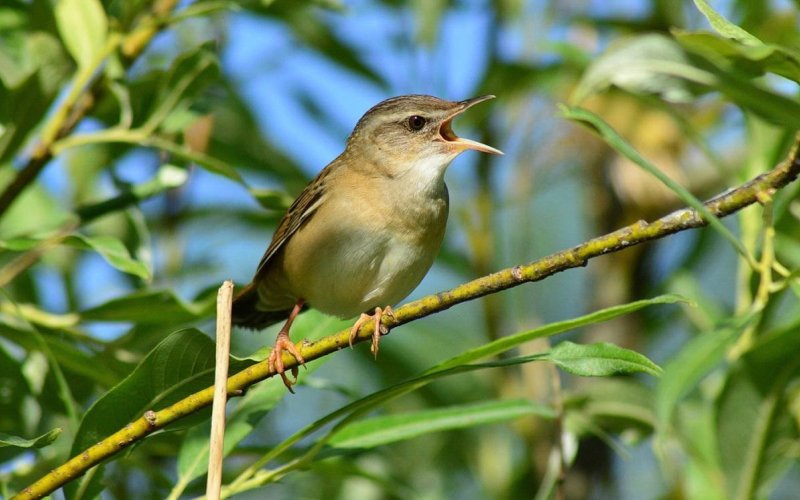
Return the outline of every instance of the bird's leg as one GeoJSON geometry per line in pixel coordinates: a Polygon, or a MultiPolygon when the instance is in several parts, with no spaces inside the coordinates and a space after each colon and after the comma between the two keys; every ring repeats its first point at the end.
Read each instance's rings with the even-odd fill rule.
{"type": "Polygon", "coordinates": [[[394,321],[395,317],[391,306],[387,305],[385,308],[376,307],[373,315],[362,313],[351,329],[350,332],[349,343],[351,348],[361,326],[370,320],[374,320],[374,329],[372,335],[372,340],[371,351],[376,358],[378,353],[380,337],[383,335],[388,334],[389,330],[386,326],[381,325],[381,320],[383,315],[387,315],[394,321]]]}
{"type": "Polygon", "coordinates": [[[294,320],[302,309],[304,302],[302,299],[296,303],[289,316],[286,322],[277,335],[276,342],[269,356],[268,361],[271,370],[279,374],[288,390],[293,393],[292,385],[297,382],[298,370],[297,366],[292,367],[292,374],[295,380],[294,383],[286,376],[282,356],[284,350],[288,352],[295,358],[297,362],[305,367],[305,363],[303,358],[292,341],[289,336],[289,331],[294,320]]]}

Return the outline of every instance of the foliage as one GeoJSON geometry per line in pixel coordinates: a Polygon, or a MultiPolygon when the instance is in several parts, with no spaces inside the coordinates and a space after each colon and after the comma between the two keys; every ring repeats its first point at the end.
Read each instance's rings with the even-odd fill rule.
{"type": "MultiPolygon", "coordinates": [[[[453,220],[441,255],[418,296],[521,263],[638,220],[651,220],[685,204],[704,211],[700,199],[747,181],[783,161],[800,125],[800,47],[796,6],[768,0],[722,2],[665,0],[607,2],[602,9],[579,3],[498,1],[477,5],[452,2],[217,1],[11,0],[0,6],[0,387],[0,496],[7,498],[142,415],[191,396],[211,384],[214,357],[211,324],[216,286],[232,274],[240,285],[249,277],[281,213],[313,174],[337,153],[349,128],[370,104],[395,93],[429,92],[456,99],[491,92],[498,100],[464,117],[479,139],[507,151],[504,159],[466,158],[450,172],[453,220]]],[[[711,227],[595,259],[589,267],[494,295],[394,330],[374,363],[362,349],[323,357],[301,370],[298,394],[292,397],[275,378],[258,384],[228,404],[225,496],[261,488],[275,496],[364,496],[452,498],[643,497],[642,488],[656,496],[700,498],[767,498],[798,489],[800,234],[797,183],[759,196],[760,204],[723,221],[703,211],[711,227]]],[[[208,450],[208,413],[203,411],[177,420],[62,488],[66,498],[201,496],[208,450]]],[[[242,370],[261,360],[274,331],[253,336],[236,331],[231,371],[242,370]]],[[[293,336],[316,340],[348,324],[309,310],[296,321],[293,336]]]]}

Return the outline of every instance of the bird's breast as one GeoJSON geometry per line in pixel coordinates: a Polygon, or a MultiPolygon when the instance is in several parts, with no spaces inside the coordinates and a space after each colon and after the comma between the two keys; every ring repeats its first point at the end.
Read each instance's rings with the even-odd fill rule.
{"type": "Polygon", "coordinates": [[[407,296],[419,283],[432,265],[443,239],[448,212],[447,190],[442,183],[442,189],[424,192],[405,190],[405,186],[390,182],[383,183],[372,179],[367,185],[352,186],[348,189],[338,189],[323,202],[309,221],[294,234],[284,249],[283,267],[286,280],[295,295],[321,311],[343,317],[351,317],[375,307],[395,304],[407,296]]]}

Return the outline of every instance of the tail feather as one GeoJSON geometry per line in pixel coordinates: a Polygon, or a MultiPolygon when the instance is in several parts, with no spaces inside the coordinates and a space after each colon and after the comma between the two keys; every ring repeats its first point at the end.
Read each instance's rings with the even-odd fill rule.
{"type": "Polygon", "coordinates": [[[257,288],[254,283],[250,283],[233,298],[232,317],[233,324],[239,326],[250,329],[260,330],[287,318],[292,309],[273,311],[264,311],[257,308],[259,300],[259,296],[257,292],[257,288]]]}

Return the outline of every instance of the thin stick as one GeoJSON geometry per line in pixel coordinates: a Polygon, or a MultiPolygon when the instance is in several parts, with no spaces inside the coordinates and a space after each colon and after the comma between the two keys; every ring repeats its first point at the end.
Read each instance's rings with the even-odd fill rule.
{"type": "Polygon", "coordinates": [[[225,426],[225,414],[227,398],[227,386],[231,328],[231,313],[233,290],[233,281],[226,280],[220,288],[217,297],[216,356],[214,392],[212,411],[209,458],[206,495],[209,500],[216,500],[220,499],[223,459],[223,450],[225,426]]]}

